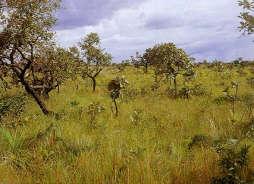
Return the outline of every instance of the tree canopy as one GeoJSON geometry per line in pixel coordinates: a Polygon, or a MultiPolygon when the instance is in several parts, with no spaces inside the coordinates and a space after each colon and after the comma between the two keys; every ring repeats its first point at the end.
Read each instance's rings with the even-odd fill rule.
{"type": "Polygon", "coordinates": [[[239,27],[241,31],[244,31],[244,33],[252,34],[254,31],[254,17],[253,13],[254,11],[254,1],[252,0],[240,0],[239,2],[238,0],[239,7],[240,5],[243,9],[243,12],[241,12],[239,17],[241,18],[240,26],[239,27]]]}
{"type": "Polygon", "coordinates": [[[96,78],[100,73],[103,69],[106,66],[111,63],[112,57],[112,56],[101,48],[99,35],[96,33],[90,33],[79,43],[81,51],[81,56],[85,65],[84,75],[92,79],[93,83],[93,91],[95,91],[96,85],[96,78]]]}
{"type": "Polygon", "coordinates": [[[40,56],[44,52],[45,48],[51,47],[54,45],[53,40],[54,33],[52,30],[53,24],[54,26],[56,20],[54,16],[54,12],[60,5],[60,0],[39,0],[35,1],[27,0],[2,0],[0,6],[0,22],[4,24],[3,30],[0,34],[0,64],[5,66],[9,68],[13,73],[20,83],[24,86],[26,91],[33,97],[38,104],[42,110],[44,114],[48,114],[49,112],[32,87],[27,79],[27,74],[31,69],[35,62],[40,56]]]}

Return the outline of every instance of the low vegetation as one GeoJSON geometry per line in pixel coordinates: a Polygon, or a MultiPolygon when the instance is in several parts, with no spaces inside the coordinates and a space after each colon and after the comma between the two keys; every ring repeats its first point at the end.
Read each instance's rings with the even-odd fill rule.
{"type": "MultiPolygon", "coordinates": [[[[98,33],[91,33],[75,46],[66,49],[58,47],[54,42],[52,28],[55,22],[54,13],[60,4],[58,0],[45,1],[9,0],[0,4],[0,21],[6,25],[0,36],[0,183],[50,183],[135,183],[164,183],[181,184],[196,183],[227,184],[254,183],[254,98],[253,91],[254,61],[245,61],[241,58],[229,63],[219,61],[194,63],[184,50],[171,43],[162,43],[147,49],[143,55],[136,52],[136,56],[119,64],[111,63],[112,57],[100,47],[100,39],[98,33]]],[[[248,10],[247,14],[241,13],[241,29],[247,29],[250,34],[253,32],[252,17],[250,13],[253,9],[253,4],[243,0],[239,5],[248,10]]]]}

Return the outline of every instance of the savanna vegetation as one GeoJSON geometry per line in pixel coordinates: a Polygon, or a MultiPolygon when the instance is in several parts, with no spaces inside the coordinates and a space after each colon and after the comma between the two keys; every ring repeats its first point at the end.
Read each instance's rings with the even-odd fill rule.
{"type": "MultiPolygon", "coordinates": [[[[169,42],[152,46],[142,54],[136,53],[136,56],[121,63],[113,63],[111,55],[100,46],[101,41],[97,33],[90,33],[74,46],[67,49],[56,46],[52,29],[55,23],[54,13],[60,5],[59,0],[5,0],[0,3],[0,19],[4,28],[0,35],[0,182],[9,184],[28,183],[127,183],[134,184],[138,183],[197,184],[245,184],[254,182],[254,62],[240,58],[228,63],[221,61],[195,63],[184,50],[169,42]]],[[[253,2],[244,0],[238,3],[242,8],[240,30],[253,34],[253,2]]]]}

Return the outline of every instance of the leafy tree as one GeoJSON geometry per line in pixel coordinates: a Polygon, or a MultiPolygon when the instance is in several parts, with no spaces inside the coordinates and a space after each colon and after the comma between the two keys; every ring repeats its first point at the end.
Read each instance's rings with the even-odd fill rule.
{"type": "Polygon", "coordinates": [[[244,33],[252,34],[254,31],[254,18],[253,14],[254,8],[254,0],[240,0],[239,2],[238,0],[239,7],[240,5],[243,9],[243,12],[241,12],[239,17],[241,18],[240,27],[239,25],[240,30],[244,31],[244,33]]]}
{"type": "Polygon", "coordinates": [[[57,88],[59,93],[59,88],[62,83],[69,78],[70,78],[73,68],[72,69],[72,64],[74,63],[71,56],[67,51],[62,48],[57,48],[53,47],[51,48],[45,49],[44,53],[38,56],[34,62],[32,63],[31,68],[32,69],[27,72],[27,80],[32,88],[37,92],[37,94],[47,99],[49,98],[49,93],[53,90],[57,88]]]}
{"type": "Polygon", "coordinates": [[[82,69],[82,64],[79,48],[75,46],[73,46],[68,48],[68,53],[69,51],[70,56],[74,62],[73,61],[71,65],[72,69],[69,71],[71,71],[70,76],[71,80],[75,83],[76,89],[77,91],[79,87],[79,84],[77,78],[81,73],[82,69]]]}
{"type": "Polygon", "coordinates": [[[134,67],[138,69],[138,68],[142,66],[143,68],[144,66],[144,72],[146,73],[148,72],[148,68],[149,64],[150,64],[148,59],[147,58],[145,53],[142,57],[141,53],[140,55],[139,52],[136,52],[136,56],[134,57],[135,56],[131,56],[130,62],[131,60],[132,65],[134,65],[134,67]]]}
{"type": "Polygon", "coordinates": [[[144,72],[147,73],[148,72],[148,68],[150,64],[149,58],[150,57],[146,54],[150,52],[149,51],[151,50],[147,49],[141,60],[141,64],[144,68],[144,72]]]}
{"type": "Polygon", "coordinates": [[[170,76],[173,78],[174,82],[174,92],[176,97],[177,95],[177,76],[181,74],[190,73],[192,73],[193,64],[192,63],[185,51],[176,47],[173,43],[163,43],[165,44],[160,44],[156,45],[152,48],[146,50],[145,54],[144,54],[146,59],[155,69],[155,73],[156,75],[165,74],[166,76],[170,76]]]}
{"type": "Polygon", "coordinates": [[[45,105],[38,95],[28,82],[26,77],[28,72],[31,68],[36,59],[40,53],[43,53],[45,48],[53,44],[51,41],[53,37],[52,27],[55,23],[54,12],[58,8],[60,4],[59,0],[40,0],[36,1],[26,0],[2,0],[0,6],[0,21],[4,26],[4,30],[0,34],[0,64],[6,66],[13,74],[24,87],[27,93],[31,95],[37,103],[41,109],[44,114],[49,114],[49,112],[45,105]]]}
{"type": "Polygon", "coordinates": [[[93,91],[95,91],[96,87],[96,77],[100,74],[104,67],[111,63],[112,58],[111,55],[104,51],[100,46],[100,39],[97,33],[90,33],[79,43],[81,51],[81,55],[85,64],[84,71],[83,70],[84,75],[88,77],[92,80],[93,84],[93,91]]]}
{"type": "Polygon", "coordinates": [[[9,88],[8,82],[7,82],[5,78],[8,76],[8,70],[5,66],[1,65],[0,66],[0,81],[1,85],[4,89],[6,92],[8,87],[9,88]]]}

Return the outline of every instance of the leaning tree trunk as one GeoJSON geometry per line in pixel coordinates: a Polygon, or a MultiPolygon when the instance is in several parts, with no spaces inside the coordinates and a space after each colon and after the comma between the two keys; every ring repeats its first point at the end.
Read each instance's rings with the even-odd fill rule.
{"type": "Polygon", "coordinates": [[[24,79],[20,79],[21,84],[24,86],[27,93],[32,96],[40,108],[42,112],[46,115],[47,115],[51,112],[46,108],[46,106],[40,98],[36,93],[24,79]]]}
{"type": "Polygon", "coordinates": [[[49,98],[49,92],[51,91],[45,90],[43,91],[41,96],[46,100],[50,99],[49,98]]]}

